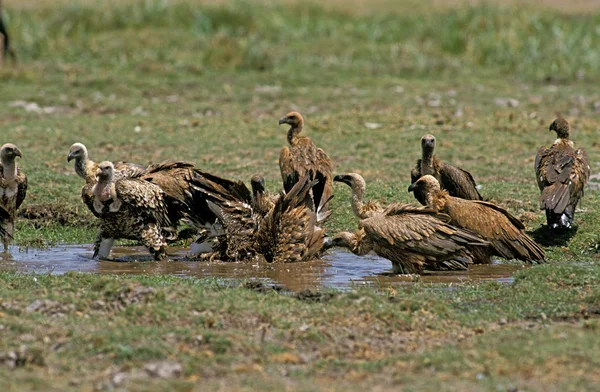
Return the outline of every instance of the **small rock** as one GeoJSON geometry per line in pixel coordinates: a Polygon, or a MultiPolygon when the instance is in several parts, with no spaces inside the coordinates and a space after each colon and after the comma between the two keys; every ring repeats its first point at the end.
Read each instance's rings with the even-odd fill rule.
{"type": "Polygon", "coordinates": [[[169,361],[161,361],[147,364],[144,368],[146,372],[150,377],[154,377],[166,379],[175,378],[181,376],[183,369],[180,363],[169,361]]]}
{"type": "Polygon", "coordinates": [[[500,326],[501,325],[505,325],[507,324],[507,320],[505,318],[501,318],[499,321],[500,326]]]}
{"type": "Polygon", "coordinates": [[[518,107],[519,105],[519,101],[513,98],[497,98],[493,100],[497,106],[507,107],[511,108],[512,107],[518,107]]]}
{"type": "Polygon", "coordinates": [[[126,372],[118,372],[112,376],[111,381],[114,386],[119,386],[123,384],[129,377],[129,374],[126,372]]]}
{"type": "Polygon", "coordinates": [[[364,123],[365,127],[366,127],[370,129],[376,129],[382,127],[382,124],[380,123],[366,122],[364,123]]]}

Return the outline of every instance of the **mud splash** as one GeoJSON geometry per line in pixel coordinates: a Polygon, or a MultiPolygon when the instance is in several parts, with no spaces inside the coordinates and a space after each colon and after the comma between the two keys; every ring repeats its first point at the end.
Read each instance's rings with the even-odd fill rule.
{"type": "Polygon", "coordinates": [[[358,257],[342,250],[336,250],[327,255],[321,260],[305,263],[283,264],[269,264],[264,262],[242,263],[208,262],[186,261],[187,249],[170,248],[171,261],[165,262],[154,262],[143,247],[114,247],[112,255],[116,261],[96,261],[91,259],[92,250],[90,245],[62,245],[53,248],[20,250],[16,247],[10,249],[11,253],[0,253],[0,271],[8,271],[45,274],[61,274],[72,271],[106,274],[157,274],[187,277],[214,277],[230,279],[258,279],[293,291],[312,290],[327,288],[346,289],[363,285],[382,287],[403,284],[411,284],[417,281],[427,283],[458,283],[472,281],[489,280],[503,282],[511,282],[513,273],[528,266],[499,264],[474,266],[467,271],[436,273],[421,276],[395,275],[391,274],[391,264],[388,260],[375,256],[358,257]]]}

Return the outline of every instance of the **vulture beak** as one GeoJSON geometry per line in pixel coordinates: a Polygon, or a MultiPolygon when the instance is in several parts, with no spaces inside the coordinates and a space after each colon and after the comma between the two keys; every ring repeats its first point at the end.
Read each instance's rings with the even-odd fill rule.
{"type": "Polygon", "coordinates": [[[287,117],[283,117],[280,119],[279,120],[278,124],[280,125],[288,123],[288,119],[287,117]]]}
{"type": "Polygon", "coordinates": [[[103,171],[99,168],[97,168],[95,175],[96,173],[96,177],[100,176],[102,172],[103,171]]]}
{"type": "Polygon", "coordinates": [[[67,162],[70,162],[73,158],[74,160],[74,156],[73,153],[69,153],[67,158],[67,162]]]}
{"type": "Polygon", "coordinates": [[[15,151],[15,156],[21,157],[22,159],[22,151],[21,153],[20,149],[17,148],[15,151]]]}
{"type": "Polygon", "coordinates": [[[343,175],[336,175],[333,180],[335,182],[346,182],[345,180],[345,176],[343,175]]]}
{"type": "Polygon", "coordinates": [[[415,183],[412,183],[408,188],[408,192],[413,192],[417,186],[417,185],[416,181],[415,183]]]}

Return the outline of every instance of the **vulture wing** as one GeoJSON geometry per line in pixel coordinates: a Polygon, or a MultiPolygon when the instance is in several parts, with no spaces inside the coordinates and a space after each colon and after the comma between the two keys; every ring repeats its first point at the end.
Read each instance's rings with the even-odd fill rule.
{"type": "Polygon", "coordinates": [[[17,183],[16,208],[17,209],[19,208],[25,199],[28,185],[27,177],[25,173],[19,168],[17,170],[17,175],[16,179],[17,183]]]}
{"type": "Polygon", "coordinates": [[[475,181],[470,173],[460,168],[459,168],[443,163],[440,169],[440,181],[442,188],[447,190],[451,196],[453,196],[469,200],[483,200],[477,189],[475,181]]]}
{"type": "Polygon", "coordinates": [[[306,261],[317,257],[323,245],[324,230],[316,226],[317,220],[317,214],[307,206],[307,199],[311,199],[310,192],[319,180],[310,181],[308,176],[304,176],[286,195],[282,192],[274,207],[262,221],[257,234],[257,243],[261,252],[268,262],[291,262],[306,261]]]}
{"type": "Polygon", "coordinates": [[[524,233],[525,226],[516,218],[504,209],[491,203],[480,201],[467,201],[457,198],[447,198],[445,211],[452,219],[452,224],[472,231],[491,243],[497,255],[507,259],[517,259],[531,262],[544,260],[544,252],[531,238],[524,233]]]}
{"type": "Polygon", "coordinates": [[[139,179],[122,179],[115,182],[115,188],[118,199],[137,216],[144,220],[152,221],[158,223],[161,228],[169,228],[173,226],[169,216],[167,207],[165,203],[165,194],[159,186],[139,179]]]}
{"type": "Polygon", "coordinates": [[[442,214],[408,205],[395,204],[388,207],[386,212],[361,221],[361,228],[365,231],[365,236],[372,244],[373,250],[381,256],[389,259],[400,266],[401,273],[420,273],[423,269],[446,270],[466,269],[473,261],[472,257],[465,247],[489,244],[472,233],[454,227],[445,222],[449,218],[442,214]]]}

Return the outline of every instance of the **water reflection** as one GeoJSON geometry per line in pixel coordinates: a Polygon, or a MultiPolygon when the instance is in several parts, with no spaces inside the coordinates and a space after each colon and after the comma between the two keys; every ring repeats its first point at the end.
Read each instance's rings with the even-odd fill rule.
{"type": "Polygon", "coordinates": [[[34,249],[20,250],[16,247],[11,248],[11,253],[0,253],[0,270],[7,271],[61,274],[71,271],[111,274],[160,274],[187,277],[214,277],[238,279],[260,279],[296,291],[308,289],[332,288],[343,289],[356,285],[386,286],[412,283],[416,280],[427,283],[457,283],[478,280],[490,280],[504,282],[511,282],[513,273],[527,266],[501,264],[474,266],[467,271],[463,271],[427,274],[419,277],[391,274],[391,264],[388,260],[375,256],[358,257],[343,250],[335,250],[327,255],[321,260],[305,263],[279,264],[270,264],[263,262],[235,263],[186,261],[186,249],[170,249],[171,262],[155,262],[143,247],[114,247],[113,256],[118,261],[96,261],[91,259],[92,250],[90,245],[62,245],[48,249],[34,249]]]}

